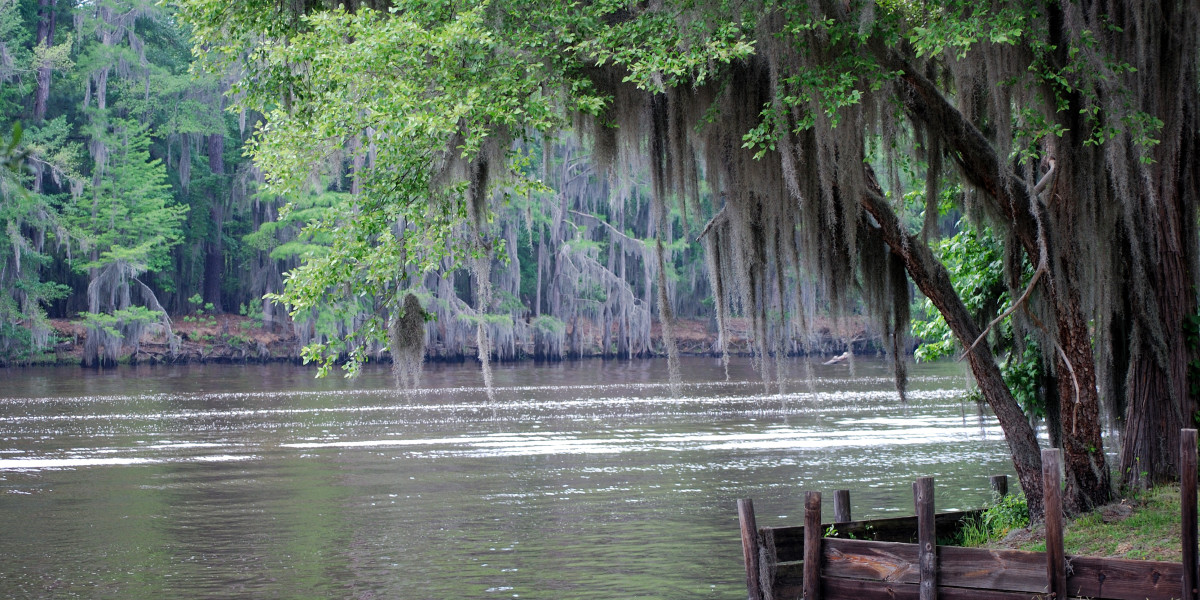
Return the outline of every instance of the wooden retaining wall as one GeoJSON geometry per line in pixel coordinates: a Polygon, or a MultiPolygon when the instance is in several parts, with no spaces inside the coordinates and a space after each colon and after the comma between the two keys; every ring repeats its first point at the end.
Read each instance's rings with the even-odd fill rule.
{"type": "MultiPolygon", "coordinates": [[[[980,511],[935,515],[932,477],[919,478],[914,484],[915,517],[850,522],[848,494],[835,493],[835,520],[844,522],[821,524],[821,493],[805,493],[805,527],[757,528],[751,500],[738,500],[749,600],[862,600],[876,598],[923,600],[944,599],[1014,600],[1084,598],[1096,600],[1200,600],[1197,588],[1197,430],[1184,429],[1181,437],[1182,563],[1101,558],[1065,555],[1062,541],[1061,450],[1042,450],[1047,552],[1034,552],[939,546],[935,539],[951,534],[964,520],[980,511]],[[838,535],[860,539],[824,538],[831,526],[838,535]]],[[[1007,486],[994,478],[992,487],[1003,494],[1007,486]]]]}

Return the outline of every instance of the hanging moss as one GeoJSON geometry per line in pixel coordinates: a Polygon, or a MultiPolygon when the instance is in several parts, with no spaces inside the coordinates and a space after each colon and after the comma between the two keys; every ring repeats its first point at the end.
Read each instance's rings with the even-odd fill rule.
{"type": "Polygon", "coordinates": [[[426,335],[425,331],[426,313],[417,297],[410,293],[405,295],[402,311],[392,317],[390,324],[390,349],[393,361],[392,370],[398,385],[405,389],[413,389],[420,385],[422,365],[424,360],[426,335]]]}

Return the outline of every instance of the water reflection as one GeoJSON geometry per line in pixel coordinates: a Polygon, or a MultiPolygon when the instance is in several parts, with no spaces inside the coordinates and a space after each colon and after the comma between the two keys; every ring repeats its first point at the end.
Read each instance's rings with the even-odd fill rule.
{"type": "MultiPolygon", "coordinates": [[[[857,380],[841,369],[815,366],[815,380],[790,379],[783,394],[766,395],[745,361],[736,361],[731,371],[744,379],[726,383],[719,361],[688,358],[683,397],[669,396],[665,368],[656,361],[507,365],[497,369],[497,401],[487,400],[472,366],[432,366],[417,393],[396,393],[382,368],[354,381],[311,379],[311,372],[286,366],[141,368],[106,373],[32,369],[7,371],[0,411],[0,596],[191,598],[232,596],[398,598],[744,598],[734,500],[753,496],[763,525],[798,523],[802,489],[851,488],[856,517],[911,512],[908,485],[916,474],[937,476],[939,509],[975,507],[987,496],[985,474],[1008,471],[1004,442],[992,419],[969,418],[959,399],[962,376],[955,365],[917,368],[908,406],[898,404],[882,365],[859,360],[857,380]]],[[[788,372],[805,373],[798,362],[788,372]]]]}

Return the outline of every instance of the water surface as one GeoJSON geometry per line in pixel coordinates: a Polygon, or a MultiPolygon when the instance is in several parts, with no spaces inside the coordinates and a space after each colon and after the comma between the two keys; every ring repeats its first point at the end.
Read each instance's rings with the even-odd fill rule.
{"type": "Polygon", "coordinates": [[[231,597],[452,599],[457,598],[745,598],[735,499],[754,498],[760,525],[801,524],[803,490],[849,489],[856,519],[912,513],[911,480],[918,475],[936,476],[938,510],[976,507],[988,497],[986,475],[1011,471],[999,427],[961,399],[964,381],[960,365],[919,366],[914,370],[909,404],[900,405],[882,363],[858,360],[853,379],[846,365],[816,366],[810,383],[800,362],[789,363],[784,395],[765,393],[747,360],[734,361],[728,383],[718,360],[686,357],[682,395],[671,396],[663,361],[598,361],[497,367],[495,400],[488,401],[474,365],[428,365],[421,391],[396,393],[385,369],[368,370],[360,379],[312,379],[312,371],[286,365],[146,367],[100,372],[68,368],[0,370],[0,597],[204,598],[231,597]]]}

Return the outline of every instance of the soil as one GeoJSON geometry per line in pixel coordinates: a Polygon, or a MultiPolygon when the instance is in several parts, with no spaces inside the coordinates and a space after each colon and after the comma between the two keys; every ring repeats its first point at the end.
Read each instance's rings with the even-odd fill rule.
{"type": "MultiPolygon", "coordinates": [[[[223,315],[174,317],[171,328],[179,338],[179,345],[173,353],[164,327],[149,327],[140,341],[137,352],[129,357],[129,361],[141,364],[172,363],[235,363],[300,362],[300,343],[290,327],[264,327],[252,318],[224,313],[223,315]]],[[[810,345],[813,354],[839,354],[845,350],[845,340],[852,340],[856,352],[873,352],[878,344],[878,338],[871,333],[862,317],[847,317],[838,325],[827,319],[819,320],[814,333],[815,343],[810,345]]],[[[49,354],[34,364],[81,365],[87,331],[80,321],[56,319],[51,323],[60,341],[49,354]]],[[[675,336],[681,354],[706,355],[715,353],[717,339],[715,322],[707,319],[679,319],[675,326],[675,336]]],[[[730,319],[728,325],[730,341],[728,351],[732,354],[747,354],[753,351],[749,336],[751,325],[748,319],[730,319]]],[[[582,332],[588,342],[584,357],[600,356],[598,327],[589,327],[582,332]]],[[[665,354],[661,324],[655,322],[651,331],[652,346],[658,354],[665,354]]]]}

